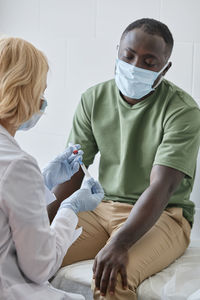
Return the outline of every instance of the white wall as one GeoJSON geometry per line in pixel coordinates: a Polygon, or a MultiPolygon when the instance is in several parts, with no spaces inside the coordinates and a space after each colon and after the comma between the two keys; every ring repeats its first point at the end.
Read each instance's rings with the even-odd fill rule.
{"type": "MultiPolygon", "coordinates": [[[[0,0],[0,33],[24,38],[33,43],[47,55],[50,65],[50,71],[46,95],[49,105],[45,115],[34,129],[28,133],[17,133],[17,139],[22,147],[37,158],[41,168],[46,163],[65,147],[67,137],[69,133],[74,112],[82,92],[92,85],[113,77],[113,73],[116,54],[116,46],[122,32],[128,24],[137,19],[144,17],[151,17],[162,21],[168,25],[173,34],[175,41],[174,51],[172,57],[173,66],[169,72],[167,78],[186,90],[200,103],[200,0],[88,0],[0,0]]],[[[193,238],[200,238],[199,228],[200,224],[200,195],[199,191],[200,171],[198,170],[192,198],[196,205],[196,212],[195,225],[193,229],[193,238]]],[[[97,162],[91,170],[93,175],[97,175],[97,162]]],[[[200,158],[198,164],[200,169],[200,158]]]]}

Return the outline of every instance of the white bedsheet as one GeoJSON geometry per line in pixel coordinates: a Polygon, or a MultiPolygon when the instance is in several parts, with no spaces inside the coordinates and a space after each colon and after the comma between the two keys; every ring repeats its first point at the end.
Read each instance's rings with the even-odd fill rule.
{"type": "MultiPolygon", "coordinates": [[[[194,241],[186,251],[185,254],[164,270],[147,279],[139,286],[137,291],[138,295],[138,300],[200,300],[200,242],[196,243],[194,241]]],[[[59,270],[51,283],[54,287],[73,293],[78,293],[84,296],[86,300],[93,300],[92,293],[90,288],[92,275],[92,270],[93,260],[87,260],[64,267],[59,270]]]]}

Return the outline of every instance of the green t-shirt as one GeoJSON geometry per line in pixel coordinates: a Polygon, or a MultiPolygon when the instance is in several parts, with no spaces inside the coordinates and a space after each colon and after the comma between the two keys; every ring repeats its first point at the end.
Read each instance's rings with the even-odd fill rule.
{"type": "Polygon", "coordinates": [[[106,82],[99,84],[89,89],[83,94],[75,114],[73,122],[73,126],[68,140],[72,142],[81,144],[84,154],[84,162],[87,167],[92,163],[96,153],[100,151],[99,179],[105,191],[105,199],[133,204],[137,201],[140,196],[150,184],[150,173],[153,165],[164,165],[178,170],[186,174],[180,185],[170,199],[168,206],[175,206],[182,207],[184,215],[191,223],[193,222],[194,208],[194,203],[189,199],[192,189],[194,180],[196,161],[200,139],[200,111],[196,103],[187,93],[165,79],[154,92],[144,100],[132,106],[123,100],[116,85],[114,79],[106,82]]]}

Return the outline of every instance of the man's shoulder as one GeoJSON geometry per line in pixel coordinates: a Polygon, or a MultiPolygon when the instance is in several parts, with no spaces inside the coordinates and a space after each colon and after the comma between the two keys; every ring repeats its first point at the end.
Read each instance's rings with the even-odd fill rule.
{"type": "Polygon", "coordinates": [[[185,91],[184,90],[173,83],[165,79],[164,81],[163,79],[162,90],[163,88],[162,92],[169,95],[167,97],[172,104],[172,101],[174,105],[182,106],[186,108],[199,108],[198,105],[191,95],[190,95],[185,91]]]}
{"type": "Polygon", "coordinates": [[[114,79],[110,79],[110,80],[105,81],[97,84],[87,89],[83,94],[83,96],[98,96],[102,94],[102,93],[111,92],[113,89],[113,92],[116,88],[115,84],[115,80],[114,79]]]}
{"type": "Polygon", "coordinates": [[[169,81],[165,80],[164,82],[163,80],[162,94],[163,94],[167,95],[165,99],[167,99],[166,104],[164,108],[165,112],[165,116],[166,124],[170,124],[171,122],[174,124],[181,124],[189,122],[190,124],[191,125],[187,128],[195,128],[195,130],[199,131],[200,129],[200,110],[198,105],[192,97],[185,91],[179,87],[169,81]]]}

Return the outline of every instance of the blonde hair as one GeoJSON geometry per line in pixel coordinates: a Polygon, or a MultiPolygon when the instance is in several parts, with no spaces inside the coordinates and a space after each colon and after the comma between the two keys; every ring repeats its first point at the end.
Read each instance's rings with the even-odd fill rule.
{"type": "Polygon", "coordinates": [[[29,119],[32,115],[40,110],[41,100],[40,100],[46,86],[46,81],[48,69],[48,63],[46,58],[43,53],[34,47],[31,43],[19,38],[1,38],[0,41],[0,120],[6,121],[11,124],[17,127],[21,124],[29,119]]]}

